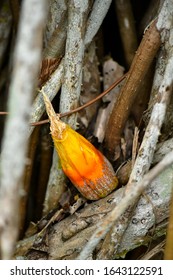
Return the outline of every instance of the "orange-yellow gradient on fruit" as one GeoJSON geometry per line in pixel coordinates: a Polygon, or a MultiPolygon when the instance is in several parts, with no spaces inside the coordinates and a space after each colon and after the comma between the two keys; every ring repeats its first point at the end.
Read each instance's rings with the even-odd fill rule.
{"type": "Polygon", "coordinates": [[[96,200],[100,198],[104,197],[110,193],[118,185],[118,181],[113,169],[111,165],[108,160],[104,157],[102,153],[95,148],[91,143],[65,123],[61,121],[54,111],[52,106],[47,96],[43,94],[47,112],[49,117],[50,123],[50,128],[53,141],[57,152],[60,158],[62,168],[64,172],[81,194],[88,199],[92,200],[96,200]]]}

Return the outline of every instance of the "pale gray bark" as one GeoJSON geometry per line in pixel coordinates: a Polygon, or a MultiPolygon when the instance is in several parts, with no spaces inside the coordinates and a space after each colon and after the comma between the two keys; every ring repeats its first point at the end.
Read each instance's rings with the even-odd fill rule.
{"type": "Polygon", "coordinates": [[[111,4],[112,0],[95,0],[93,6],[92,11],[88,20],[88,26],[86,31],[85,40],[85,44],[86,46],[89,45],[99,29],[108,11],[111,4]]]}
{"type": "MultiPolygon", "coordinates": [[[[59,66],[54,72],[51,76],[49,80],[44,84],[41,90],[48,96],[51,101],[53,100],[60,88],[62,83],[63,71],[63,66],[64,60],[62,60],[59,66]]],[[[30,123],[31,123],[39,121],[45,110],[45,106],[43,100],[43,98],[41,92],[39,92],[33,103],[30,116],[30,123]]],[[[30,135],[35,127],[30,127],[29,132],[30,135]]]]}
{"type": "Polygon", "coordinates": [[[67,29],[67,0],[60,1],[58,0],[52,0],[48,2],[50,7],[48,17],[46,28],[45,37],[45,48],[43,54],[43,58],[56,58],[62,56],[64,56],[65,49],[65,45],[67,29]]]}
{"type": "Polygon", "coordinates": [[[33,92],[34,91],[41,58],[43,29],[47,13],[47,0],[24,0],[22,6],[21,17],[14,55],[13,72],[9,93],[9,101],[8,105],[9,113],[6,124],[3,141],[2,148],[0,171],[1,172],[0,183],[0,235],[1,253],[3,259],[10,259],[13,253],[14,246],[18,235],[18,207],[19,197],[24,194],[22,192],[23,188],[22,183],[23,173],[27,159],[26,156],[28,141],[29,116],[31,107],[33,92]]]}
{"type": "Polygon", "coordinates": [[[66,13],[67,9],[67,0],[49,0],[49,10],[46,27],[45,34],[46,46],[47,44],[53,35],[53,34],[57,28],[61,21],[63,15],[66,13]]]}
{"type": "MultiPolygon", "coordinates": [[[[77,107],[79,100],[81,90],[82,74],[83,62],[85,43],[84,45],[85,29],[86,23],[89,6],[89,1],[85,0],[81,2],[74,0],[70,0],[68,10],[68,24],[66,45],[64,65],[64,82],[62,86],[61,96],[60,101],[60,113],[65,112],[77,107]]],[[[72,127],[76,128],[76,118],[78,117],[74,114],[68,118],[68,122],[72,127]]]]}

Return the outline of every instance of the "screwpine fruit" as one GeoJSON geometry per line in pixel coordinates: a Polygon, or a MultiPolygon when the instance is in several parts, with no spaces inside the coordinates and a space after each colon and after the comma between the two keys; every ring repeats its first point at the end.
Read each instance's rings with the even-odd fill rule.
{"type": "Polygon", "coordinates": [[[112,167],[110,163],[102,153],[94,147],[91,143],[65,123],[61,121],[59,117],[55,112],[47,96],[43,92],[43,95],[47,113],[50,121],[50,129],[52,138],[57,152],[59,156],[62,168],[65,174],[82,195],[89,200],[97,200],[106,196],[110,193],[116,188],[118,184],[118,180],[112,167]]]}

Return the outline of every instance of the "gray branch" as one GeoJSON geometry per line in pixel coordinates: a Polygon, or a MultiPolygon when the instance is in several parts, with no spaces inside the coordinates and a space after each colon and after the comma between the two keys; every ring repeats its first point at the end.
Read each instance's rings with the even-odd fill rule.
{"type": "MultiPolygon", "coordinates": [[[[49,98],[52,102],[53,99],[56,95],[60,88],[62,83],[63,71],[63,66],[64,60],[62,60],[59,66],[54,72],[51,76],[49,80],[46,82],[42,88],[42,90],[49,98]]],[[[43,102],[43,98],[41,93],[39,93],[35,99],[33,104],[32,107],[30,117],[30,123],[36,122],[40,120],[41,117],[45,111],[45,106],[43,102]]],[[[29,132],[30,135],[35,127],[30,127],[29,132]]]]}
{"type": "MultiPolygon", "coordinates": [[[[89,1],[85,0],[80,2],[75,0],[69,0],[68,18],[68,22],[67,35],[65,55],[64,68],[64,82],[62,86],[61,96],[60,103],[60,112],[65,112],[77,107],[81,90],[82,74],[83,63],[84,51],[85,46],[84,43],[85,30],[86,22],[89,6],[89,1]]],[[[75,128],[76,126],[76,115],[73,115],[68,118],[68,123],[75,128]]]]}
{"type": "Polygon", "coordinates": [[[28,1],[24,0],[21,13],[21,19],[19,27],[17,40],[14,55],[13,73],[9,93],[9,99],[8,108],[10,113],[7,119],[3,141],[0,168],[1,175],[0,180],[1,189],[0,190],[0,241],[2,258],[7,259],[11,258],[16,240],[18,235],[18,224],[19,220],[18,213],[18,207],[19,197],[24,194],[22,193],[23,187],[22,183],[23,173],[26,162],[26,155],[28,143],[28,134],[29,118],[31,107],[33,93],[41,59],[42,43],[43,29],[47,12],[46,8],[47,4],[47,0],[32,0],[28,1]]]}
{"type": "Polygon", "coordinates": [[[92,11],[88,20],[88,26],[86,31],[85,40],[85,44],[86,46],[89,45],[99,29],[108,11],[111,4],[112,0],[95,0],[93,6],[92,11]]]}
{"type": "Polygon", "coordinates": [[[50,2],[50,6],[47,23],[46,27],[45,38],[45,48],[43,54],[43,58],[56,58],[62,56],[64,56],[67,27],[67,0],[60,1],[58,0],[51,0],[50,2]]]}

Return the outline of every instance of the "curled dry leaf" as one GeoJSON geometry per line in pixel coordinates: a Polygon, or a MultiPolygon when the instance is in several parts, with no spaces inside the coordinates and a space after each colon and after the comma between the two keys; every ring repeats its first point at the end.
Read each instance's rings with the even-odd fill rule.
{"type": "Polygon", "coordinates": [[[108,195],[118,184],[118,180],[111,165],[108,160],[104,157],[102,153],[95,148],[91,143],[65,123],[61,121],[54,111],[52,106],[47,96],[43,93],[45,103],[47,112],[50,120],[50,128],[55,147],[60,159],[63,171],[82,195],[88,199],[92,200],[96,200],[100,198],[108,195]]]}

